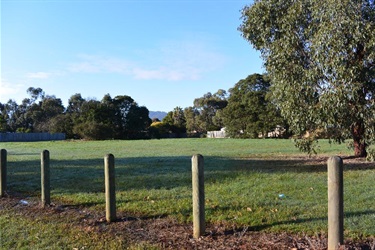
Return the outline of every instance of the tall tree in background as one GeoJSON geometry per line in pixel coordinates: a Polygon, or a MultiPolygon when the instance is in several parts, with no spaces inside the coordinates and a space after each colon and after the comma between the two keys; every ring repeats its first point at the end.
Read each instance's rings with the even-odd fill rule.
{"type": "Polygon", "coordinates": [[[177,137],[179,137],[183,134],[186,133],[186,120],[184,112],[182,108],[180,107],[175,107],[173,111],[168,112],[167,115],[163,118],[162,122],[164,126],[163,128],[160,124],[159,127],[162,130],[167,129],[170,133],[175,133],[177,137]]]}
{"type": "Polygon", "coordinates": [[[152,121],[149,117],[149,110],[145,107],[143,106],[139,107],[135,102],[130,108],[128,113],[126,115],[125,129],[124,134],[126,136],[121,138],[126,139],[145,139],[147,136],[147,128],[151,125],[152,121]]]}
{"type": "Polygon", "coordinates": [[[8,131],[7,130],[7,122],[8,116],[5,109],[5,105],[0,102],[0,133],[8,131]]]}
{"type": "Polygon", "coordinates": [[[328,0],[323,2],[316,0],[255,0],[253,4],[244,8],[242,14],[243,21],[239,29],[243,35],[261,54],[264,60],[265,66],[273,84],[273,97],[281,111],[295,133],[303,134],[307,131],[313,132],[319,129],[335,131],[330,134],[332,139],[340,142],[349,136],[353,139],[355,156],[360,157],[366,156],[366,147],[375,137],[375,7],[374,0],[328,0]]]}
{"type": "Polygon", "coordinates": [[[186,122],[186,130],[191,133],[195,133],[199,131],[198,121],[200,113],[199,112],[196,108],[192,107],[188,107],[184,109],[184,115],[186,122]]]}
{"type": "Polygon", "coordinates": [[[109,94],[105,95],[101,101],[93,100],[85,100],[80,94],[76,94],[70,97],[67,109],[63,105],[61,99],[52,96],[46,95],[42,89],[30,87],[26,90],[31,98],[25,98],[19,106],[14,100],[10,100],[5,104],[0,103],[0,132],[37,132],[66,133],[67,138],[98,139],[139,139],[147,137],[147,129],[151,123],[149,116],[149,110],[145,107],[139,107],[137,103],[129,96],[121,95],[112,98],[109,94]]]}
{"type": "Polygon", "coordinates": [[[199,113],[197,121],[198,132],[205,133],[212,130],[219,130],[223,125],[221,119],[215,119],[216,114],[217,116],[218,111],[224,109],[227,105],[227,101],[226,99],[227,95],[225,90],[219,89],[214,95],[209,92],[203,95],[203,97],[197,98],[194,101],[194,107],[199,113]]]}
{"type": "Polygon", "coordinates": [[[63,114],[65,110],[61,99],[54,96],[45,96],[38,104],[34,103],[30,108],[28,112],[30,115],[33,122],[34,132],[47,132],[51,131],[53,125],[50,122],[56,117],[63,114]]]}
{"type": "Polygon", "coordinates": [[[264,75],[257,74],[253,74],[235,84],[235,86],[229,90],[230,96],[228,99],[228,104],[223,111],[224,120],[226,131],[230,137],[237,138],[258,138],[258,134],[266,135],[266,133],[276,128],[277,125],[285,125],[275,105],[271,102],[267,100],[267,96],[270,92],[270,83],[264,75]]]}
{"type": "Polygon", "coordinates": [[[80,138],[86,139],[97,140],[111,139],[114,138],[114,134],[113,129],[112,122],[109,118],[110,114],[109,110],[104,103],[103,105],[100,101],[94,100],[86,100],[82,105],[80,111],[80,115],[74,122],[73,132],[80,138]]]}

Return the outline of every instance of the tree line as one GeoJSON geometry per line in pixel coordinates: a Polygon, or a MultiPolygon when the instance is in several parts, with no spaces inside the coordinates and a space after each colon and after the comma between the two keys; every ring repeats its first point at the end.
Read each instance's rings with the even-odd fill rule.
{"type": "Polygon", "coordinates": [[[169,137],[172,133],[174,137],[193,136],[200,136],[205,135],[207,131],[218,130],[225,127],[229,136],[235,138],[256,138],[260,135],[265,135],[277,125],[285,124],[274,104],[267,99],[270,89],[270,83],[265,75],[254,74],[240,81],[228,92],[221,89],[214,94],[208,93],[194,100],[193,106],[185,108],[177,107],[170,111],[162,121],[149,118],[149,111],[146,107],[140,106],[129,96],[121,95],[113,98],[108,94],[103,97],[101,101],[82,98],[81,94],[73,94],[68,101],[68,106],[64,107],[60,98],[50,95],[46,95],[42,89],[31,87],[27,89],[29,97],[24,99],[21,104],[17,104],[14,100],[10,100],[6,103],[0,103],[0,132],[36,132],[65,133],[67,138],[96,140],[111,139],[141,139],[169,137]]]}
{"type": "Polygon", "coordinates": [[[146,107],[140,107],[130,96],[124,95],[117,96],[113,98],[108,94],[103,97],[101,101],[90,99],[85,99],[79,94],[72,95],[68,102],[68,106],[64,107],[60,98],[54,96],[46,95],[42,89],[30,87],[26,90],[30,97],[24,99],[21,104],[17,104],[13,99],[4,104],[0,103],[0,132],[26,132],[24,133],[36,132],[65,133],[67,138],[100,140],[107,139],[138,139],[147,138],[147,130],[152,120],[148,116],[149,112],[146,107]]]}
{"type": "MultiPolygon", "coordinates": [[[[252,138],[267,137],[267,133],[275,129],[278,125],[287,129],[288,125],[281,115],[280,111],[269,98],[271,89],[271,83],[266,75],[256,74],[251,74],[247,78],[242,79],[227,91],[220,89],[215,93],[208,92],[201,97],[197,98],[193,101],[193,105],[184,109],[177,107],[172,111],[171,110],[162,121],[154,121],[151,126],[161,129],[165,131],[169,129],[176,133],[182,133],[187,132],[190,134],[200,135],[205,134],[209,131],[216,131],[224,128],[228,137],[235,138],[252,138]]],[[[282,136],[289,136],[288,131],[282,136]]]]}

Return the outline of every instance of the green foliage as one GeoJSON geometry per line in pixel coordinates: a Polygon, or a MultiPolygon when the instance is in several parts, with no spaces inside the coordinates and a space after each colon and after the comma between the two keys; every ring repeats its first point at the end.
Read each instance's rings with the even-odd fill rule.
{"type": "Polygon", "coordinates": [[[186,129],[186,122],[183,110],[179,107],[175,107],[173,111],[168,112],[161,122],[159,121],[154,121],[149,128],[150,137],[153,138],[158,138],[156,139],[165,138],[176,137],[178,138],[185,137],[186,129]]]}
{"type": "Polygon", "coordinates": [[[367,153],[367,155],[366,160],[370,162],[375,162],[375,149],[369,149],[367,153]]]}
{"type": "Polygon", "coordinates": [[[96,140],[111,139],[141,139],[148,137],[147,129],[151,123],[147,107],[140,107],[130,96],[120,95],[113,98],[108,94],[103,97],[102,101],[92,100],[85,100],[80,94],[76,94],[70,97],[67,109],[63,105],[61,99],[51,96],[45,95],[42,89],[30,87],[27,91],[30,97],[23,100],[20,106],[14,101],[10,100],[5,104],[0,104],[0,131],[13,132],[37,132],[66,133],[67,138],[96,140]]]}
{"type": "Polygon", "coordinates": [[[168,112],[166,116],[164,117],[162,121],[164,125],[168,130],[168,133],[174,133],[178,135],[183,134],[181,133],[186,133],[186,121],[183,109],[181,107],[177,107],[172,111],[168,112]]]}
{"type": "Polygon", "coordinates": [[[151,119],[149,117],[149,112],[147,108],[142,106],[143,107],[139,107],[136,105],[132,105],[129,111],[126,115],[126,120],[123,132],[124,133],[124,137],[120,137],[120,138],[129,139],[144,139],[148,138],[147,132],[147,128],[149,127],[151,123],[151,119]]]}
{"type": "Polygon", "coordinates": [[[295,145],[300,151],[305,152],[311,157],[312,154],[317,154],[317,148],[318,142],[317,138],[311,137],[302,137],[304,138],[294,139],[295,145]]]}
{"type": "Polygon", "coordinates": [[[73,132],[76,134],[81,138],[82,138],[90,140],[100,140],[111,139],[112,131],[111,126],[108,124],[103,123],[95,121],[92,121],[88,122],[83,122],[78,124],[74,127],[73,132]]]}
{"type": "Polygon", "coordinates": [[[166,137],[166,136],[169,132],[169,125],[166,124],[160,121],[156,121],[152,123],[148,129],[150,134],[150,137],[153,139],[158,139],[166,137]]]}
{"type": "Polygon", "coordinates": [[[196,108],[192,107],[188,107],[184,109],[184,116],[186,120],[186,130],[190,132],[199,131],[198,121],[200,113],[199,112],[196,108]]]}
{"type": "Polygon", "coordinates": [[[364,0],[360,1],[350,0],[339,1],[331,0],[322,3],[316,0],[300,0],[296,1],[286,0],[257,0],[253,5],[245,7],[242,14],[243,22],[239,28],[243,35],[254,47],[260,51],[265,63],[265,66],[273,84],[273,99],[277,105],[295,133],[300,134],[318,129],[333,129],[343,132],[331,135],[331,139],[340,140],[346,134],[350,134],[354,142],[356,156],[366,156],[365,148],[375,137],[374,130],[369,128],[369,122],[375,118],[375,83],[374,79],[375,71],[375,5],[373,0],[364,0]]]}
{"type": "Polygon", "coordinates": [[[276,128],[277,125],[285,125],[275,105],[266,99],[270,91],[270,82],[266,78],[266,76],[257,74],[253,74],[244,79],[240,80],[234,87],[229,90],[230,96],[228,99],[228,104],[223,111],[223,118],[226,130],[230,137],[237,138],[258,138],[259,133],[266,137],[268,132],[276,128]]]}
{"type": "Polygon", "coordinates": [[[227,105],[227,94],[225,90],[220,89],[214,94],[209,92],[203,95],[203,97],[197,98],[194,101],[194,107],[190,107],[184,110],[185,114],[188,130],[192,132],[193,131],[200,133],[206,133],[207,131],[218,130],[224,126],[222,118],[220,117],[220,113],[227,105]]]}

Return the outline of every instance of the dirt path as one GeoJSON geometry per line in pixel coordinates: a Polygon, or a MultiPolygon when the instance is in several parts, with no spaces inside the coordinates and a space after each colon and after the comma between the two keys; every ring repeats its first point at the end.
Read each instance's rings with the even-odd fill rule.
{"type": "MultiPolygon", "coordinates": [[[[49,220],[60,218],[69,218],[69,221],[74,221],[73,226],[85,231],[100,233],[105,232],[113,237],[126,239],[132,243],[139,243],[146,242],[160,247],[160,249],[275,249],[326,249],[327,243],[326,235],[317,235],[313,237],[301,235],[292,235],[284,233],[278,234],[251,231],[246,228],[230,228],[219,225],[208,225],[206,231],[206,235],[198,239],[193,239],[192,234],[192,225],[188,224],[180,224],[169,218],[141,218],[125,216],[124,214],[118,214],[118,219],[115,223],[108,224],[102,214],[82,207],[63,205],[53,205],[47,208],[41,209],[36,200],[14,196],[0,199],[0,210],[15,212],[19,215],[34,218],[46,218],[49,220]]],[[[375,238],[371,238],[366,240],[354,242],[350,240],[346,240],[344,245],[339,249],[362,249],[375,250],[375,238]]]]}

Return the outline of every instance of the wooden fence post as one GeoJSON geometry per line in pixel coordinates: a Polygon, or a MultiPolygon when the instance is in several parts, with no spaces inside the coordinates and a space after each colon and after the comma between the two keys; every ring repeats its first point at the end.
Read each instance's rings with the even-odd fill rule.
{"type": "Polygon", "coordinates": [[[7,184],[7,152],[5,149],[1,149],[0,154],[0,197],[4,197],[6,192],[7,184]]]}
{"type": "Polygon", "coordinates": [[[205,204],[204,181],[204,159],[202,155],[197,154],[192,157],[192,185],[193,207],[193,234],[194,238],[198,238],[204,234],[205,230],[205,204]]]}
{"type": "Polygon", "coordinates": [[[50,155],[48,150],[44,150],[41,154],[41,198],[42,206],[44,207],[48,205],[50,205],[50,160],[50,155]]]}
{"type": "Polygon", "coordinates": [[[328,170],[328,250],[333,250],[338,249],[339,245],[343,244],[343,226],[344,222],[343,197],[343,160],[339,157],[335,156],[329,158],[327,162],[328,170]]]}
{"type": "Polygon", "coordinates": [[[105,165],[105,185],[106,207],[106,218],[107,222],[112,222],[116,220],[116,207],[115,186],[115,175],[114,158],[113,154],[107,154],[104,159],[105,165]]]}

